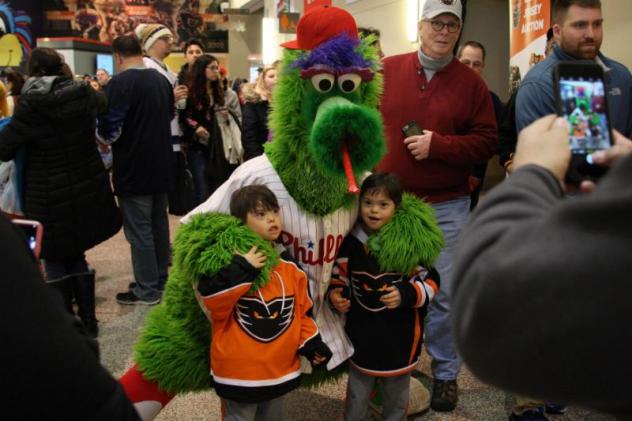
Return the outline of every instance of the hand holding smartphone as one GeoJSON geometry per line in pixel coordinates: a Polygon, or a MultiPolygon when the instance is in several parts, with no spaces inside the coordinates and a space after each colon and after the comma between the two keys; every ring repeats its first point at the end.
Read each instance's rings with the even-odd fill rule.
{"type": "Polygon", "coordinates": [[[608,168],[595,165],[592,159],[592,155],[595,151],[609,149],[613,144],[613,138],[609,116],[607,97],[607,88],[602,67],[597,64],[581,62],[561,62],[556,67],[554,73],[554,86],[556,97],[557,113],[568,121],[569,129],[569,146],[571,150],[571,162],[566,177],[566,181],[577,186],[584,180],[595,180],[601,177],[608,168]]]}

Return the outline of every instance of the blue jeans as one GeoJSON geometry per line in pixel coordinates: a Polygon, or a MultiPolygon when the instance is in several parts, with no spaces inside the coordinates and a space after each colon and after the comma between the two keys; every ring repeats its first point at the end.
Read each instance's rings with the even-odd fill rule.
{"type": "Polygon", "coordinates": [[[161,194],[141,196],[119,196],[119,203],[123,217],[124,234],[131,247],[131,255],[135,281],[137,285],[132,291],[139,299],[154,300],[160,297],[166,283],[168,271],[169,245],[169,227],[167,213],[167,194],[161,194]]]}
{"type": "Polygon", "coordinates": [[[461,361],[456,351],[450,316],[450,308],[453,268],[453,262],[457,244],[461,230],[470,213],[470,197],[465,197],[444,202],[431,204],[435,211],[439,226],[443,233],[445,245],[438,258],[435,266],[440,276],[440,291],[434,298],[429,307],[425,322],[425,338],[426,348],[432,359],[432,366],[433,377],[438,380],[453,380],[457,378],[460,369],[461,361]]]}
{"type": "Polygon", "coordinates": [[[79,256],[62,260],[57,260],[53,261],[49,260],[44,260],[44,267],[48,283],[49,282],[59,280],[73,275],[89,273],[89,268],[84,256],[83,254],[79,256]]]}
{"type": "Polygon", "coordinates": [[[186,153],[187,162],[192,175],[195,194],[195,206],[199,205],[207,199],[210,194],[207,172],[207,168],[209,164],[209,152],[198,149],[189,148],[186,153]]]}

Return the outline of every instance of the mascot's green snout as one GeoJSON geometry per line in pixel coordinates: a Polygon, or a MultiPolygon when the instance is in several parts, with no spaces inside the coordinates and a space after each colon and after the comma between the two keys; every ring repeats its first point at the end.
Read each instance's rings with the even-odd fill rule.
{"type": "Polygon", "coordinates": [[[384,151],[383,129],[380,116],[373,104],[367,105],[368,84],[380,84],[376,77],[375,61],[367,60],[361,51],[360,42],[345,35],[341,35],[322,44],[305,56],[295,62],[294,66],[300,68],[300,76],[303,81],[305,95],[304,99],[303,118],[309,130],[308,150],[322,170],[334,176],[346,173],[350,192],[357,192],[354,175],[371,169],[378,162],[384,151]]]}
{"type": "Polygon", "coordinates": [[[330,164],[323,166],[323,170],[338,173],[344,170],[348,178],[350,192],[357,192],[353,171],[365,171],[373,167],[383,152],[382,127],[380,120],[376,117],[377,111],[366,107],[360,106],[341,96],[335,96],[327,99],[319,105],[308,146],[312,154],[318,158],[318,162],[330,164]]]}
{"type": "Polygon", "coordinates": [[[376,166],[385,151],[382,121],[377,108],[380,96],[382,82],[377,51],[371,46],[372,38],[361,40],[344,33],[328,39],[308,50],[285,49],[280,79],[276,88],[270,120],[274,141],[266,146],[266,153],[292,195],[310,214],[325,215],[336,209],[353,204],[355,200],[352,193],[356,193],[355,179],[376,166]],[[329,187],[323,192],[323,185],[329,187]]]}

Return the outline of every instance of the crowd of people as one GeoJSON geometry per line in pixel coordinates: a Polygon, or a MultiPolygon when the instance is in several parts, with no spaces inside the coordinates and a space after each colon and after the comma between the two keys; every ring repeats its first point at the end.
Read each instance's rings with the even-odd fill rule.
{"type": "MultiPolygon", "coordinates": [[[[632,128],[632,76],[625,66],[599,52],[603,38],[602,6],[600,0],[556,0],[552,7],[552,22],[545,60],[532,67],[506,105],[488,89],[483,77],[487,50],[475,40],[460,40],[465,12],[460,1],[426,0],[419,23],[419,50],[383,58],[377,29],[361,28],[359,37],[369,37],[377,54],[384,87],[378,109],[383,122],[387,152],[360,188],[358,219],[338,244],[324,303],[346,320],[345,331],[355,350],[350,360],[345,420],[363,420],[377,378],[383,390],[383,419],[401,420],[406,416],[411,371],[417,364],[422,341],[432,360],[432,410],[450,412],[459,404],[458,377],[464,360],[477,376],[518,395],[510,420],[541,420],[566,411],[566,404],[578,404],[626,417],[632,410],[624,393],[629,364],[623,359],[632,334],[625,324],[611,322],[627,315],[625,275],[630,262],[624,255],[630,240],[626,183],[629,178],[632,128]],[[562,200],[570,156],[567,124],[557,114],[552,72],[558,62],[588,60],[605,68],[610,119],[617,143],[611,150],[592,154],[596,163],[608,166],[622,160],[602,182],[585,181],[572,198],[562,200]],[[368,241],[400,211],[403,191],[428,203],[444,242],[437,259],[406,273],[384,272],[369,251],[368,241]],[[498,153],[508,179],[478,203],[488,160],[498,153]],[[608,369],[588,364],[606,343],[610,344],[608,369]],[[402,134],[402,128],[415,121],[420,127],[419,134],[402,134]],[[377,288],[357,274],[372,279],[393,278],[377,288]],[[576,382],[573,375],[581,369],[592,383],[576,382]],[[377,331],[384,339],[384,349],[369,341],[377,331]]],[[[139,24],[131,34],[117,36],[111,44],[118,74],[98,69],[95,75],[73,76],[59,52],[40,47],[32,50],[25,77],[14,71],[3,71],[0,86],[0,114],[10,120],[0,132],[0,161],[23,160],[21,216],[44,224],[42,256],[46,283],[59,292],[65,312],[78,315],[88,336],[98,337],[98,322],[95,315],[95,275],[84,254],[122,229],[131,248],[134,281],[115,298],[122,305],[154,305],[160,303],[169,277],[170,245],[168,214],[184,215],[200,204],[208,210],[226,210],[272,246],[282,233],[279,191],[262,186],[237,187],[227,181],[240,164],[264,154],[275,135],[267,124],[281,66],[278,62],[263,68],[254,84],[235,77],[233,84],[217,57],[204,52],[203,43],[191,38],[184,46],[185,63],[177,75],[164,64],[173,47],[174,35],[164,24],[139,24]]],[[[281,419],[283,395],[297,386],[301,354],[316,367],[326,366],[336,354],[313,313],[309,289],[312,274],[295,263],[298,257],[284,251],[276,271],[278,279],[257,291],[269,318],[286,317],[293,336],[273,373],[280,380],[255,389],[261,396],[254,401],[240,365],[244,362],[230,336],[249,328],[241,315],[234,320],[224,314],[247,312],[250,289],[263,269],[267,256],[255,247],[244,253],[235,252],[229,265],[212,276],[202,276],[196,289],[214,324],[211,360],[212,376],[227,419],[281,419]],[[294,297],[290,311],[282,304],[277,314],[268,301],[280,294],[294,297]]],[[[115,395],[117,401],[107,408],[95,397],[94,405],[133,420],[129,405],[97,363],[82,368],[83,372],[97,371],[102,393],[115,395]]],[[[7,242],[20,242],[0,217],[7,256],[18,251],[7,242]]],[[[41,313],[66,331],[70,323],[54,310],[41,313]]],[[[269,332],[250,332],[258,347],[284,333],[283,329],[262,340],[269,332]]],[[[11,276],[39,277],[27,262],[11,276]]],[[[70,346],[85,348],[74,331],[64,335],[70,346]]],[[[316,91],[328,89],[322,81],[311,76],[316,91]]],[[[263,372],[270,369],[263,363],[252,370],[263,372]]],[[[37,286],[23,284],[43,296],[37,286]]]]}

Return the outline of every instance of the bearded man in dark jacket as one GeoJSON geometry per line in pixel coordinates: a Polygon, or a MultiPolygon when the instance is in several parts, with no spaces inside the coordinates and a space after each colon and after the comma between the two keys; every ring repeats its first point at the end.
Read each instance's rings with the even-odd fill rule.
{"type": "Polygon", "coordinates": [[[72,313],[72,295],[76,298],[80,316],[90,334],[96,337],[98,332],[95,310],[95,273],[89,269],[84,255],[85,251],[106,240],[118,232],[121,226],[121,216],[114,199],[108,176],[96,148],[95,130],[97,112],[105,110],[106,101],[87,84],[74,82],[70,70],[56,50],[46,48],[37,48],[32,51],[28,64],[28,78],[22,91],[21,99],[8,126],[0,134],[0,160],[11,160],[18,154],[23,154],[23,210],[25,218],[36,220],[43,224],[44,232],[41,255],[49,284],[61,292],[66,309],[72,313]]]}

